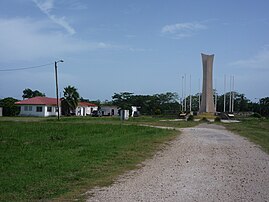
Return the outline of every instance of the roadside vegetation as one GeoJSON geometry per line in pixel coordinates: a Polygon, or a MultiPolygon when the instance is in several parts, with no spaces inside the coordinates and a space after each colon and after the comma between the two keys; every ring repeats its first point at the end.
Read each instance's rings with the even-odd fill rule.
{"type": "Polygon", "coordinates": [[[226,128],[249,139],[251,141],[261,146],[264,151],[268,153],[269,153],[269,119],[261,118],[243,118],[245,119],[240,119],[240,123],[234,123],[224,124],[226,128]]]}
{"type": "Polygon", "coordinates": [[[135,169],[139,163],[153,155],[156,150],[160,149],[164,143],[168,142],[177,136],[179,132],[172,130],[166,130],[140,126],[140,124],[153,125],[159,125],[179,127],[185,127],[194,125],[196,123],[186,122],[176,122],[169,120],[161,121],[161,118],[141,117],[122,122],[119,118],[97,117],[70,117],[62,118],[58,122],[55,117],[47,118],[21,117],[0,117],[0,150],[1,154],[0,159],[1,163],[0,178],[0,201],[11,201],[60,200],[80,198],[87,190],[96,186],[102,186],[110,184],[119,175],[130,169],[135,169]]]}

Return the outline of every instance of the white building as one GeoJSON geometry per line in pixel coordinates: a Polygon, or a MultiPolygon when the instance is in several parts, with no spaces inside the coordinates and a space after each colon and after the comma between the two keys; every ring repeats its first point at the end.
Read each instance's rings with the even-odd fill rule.
{"type": "Polygon", "coordinates": [[[102,116],[118,116],[119,114],[119,110],[117,106],[101,106],[101,109],[100,109],[102,116]]]}
{"type": "MultiPolygon", "coordinates": [[[[33,97],[35,98],[31,98],[17,102],[15,104],[20,106],[20,112],[19,116],[38,116],[40,117],[57,116],[58,114],[56,110],[57,108],[57,99],[55,98],[41,97],[33,97]]],[[[98,110],[98,106],[94,104],[86,102],[79,102],[77,107],[75,111],[75,115],[78,116],[82,116],[91,115],[94,110],[98,110]]],[[[59,98],[59,106],[61,105],[61,102],[59,98]]],[[[61,107],[59,107],[59,108],[61,112],[61,107]]]]}
{"type": "Polygon", "coordinates": [[[98,106],[92,103],[84,102],[79,102],[78,107],[76,109],[76,113],[75,111],[76,116],[83,116],[92,115],[93,110],[94,111],[97,111],[98,110],[98,106]]]}
{"type": "MultiPolygon", "coordinates": [[[[29,98],[29,99],[16,102],[15,104],[20,106],[20,112],[19,116],[37,116],[41,117],[56,116],[58,115],[57,108],[57,100],[56,98],[40,97],[32,97],[34,98],[29,98]]],[[[59,98],[59,107],[61,102],[59,98]]],[[[61,107],[60,110],[61,112],[61,107]]]]}

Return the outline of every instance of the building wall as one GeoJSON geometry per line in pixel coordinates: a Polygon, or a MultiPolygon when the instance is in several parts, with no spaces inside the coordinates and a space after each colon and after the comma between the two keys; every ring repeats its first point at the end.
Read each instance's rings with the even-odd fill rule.
{"type": "Polygon", "coordinates": [[[101,112],[103,116],[118,116],[119,114],[119,109],[115,106],[101,106],[101,112]]]}
{"type": "Polygon", "coordinates": [[[91,115],[92,113],[92,111],[97,110],[98,110],[98,107],[97,106],[93,106],[89,107],[78,106],[76,109],[76,116],[84,116],[91,115]]]}
{"type": "Polygon", "coordinates": [[[21,105],[20,108],[21,108],[19,116],[34,116],[43,117],[52,116],[56,116],[58,115],[56,111],[56,106],[52,106],[38,105],[21,105]],[[37,109],[42,109],[41,111],[37,111],[37,109]],[[50,110],[51,108],[51,112],[50,110]]]}
{"type": "Polygon", "coordinates": [[[0,116],[4,116],[3,115],[2,112],[3,114],[3,109],[4,108],[0,107],[0,116]]]}
{"type": "MultiPolygon", "coordinates": [[[[48,116],[57,116],[58,114],[56,111],[57,107],[55,106],[44,106],[45,110],[45,114],[43,114],[47,117],[48,116]],[[52,110],[49,109],[50,107],[51,109],[52,110]]],[[[60,109],[60,113],[61,111],[61,107],[59,107],[60,109]]],[[[60,114],[61,116],[61,113],[60,114]]]]}
{"type": "Polygon", "coordinates": [[[86,115],[91,115],[93,111],[94,111],[98,110],[98,106],[90,106],[92,107],[87,107],[86,110],[86,115]]]}

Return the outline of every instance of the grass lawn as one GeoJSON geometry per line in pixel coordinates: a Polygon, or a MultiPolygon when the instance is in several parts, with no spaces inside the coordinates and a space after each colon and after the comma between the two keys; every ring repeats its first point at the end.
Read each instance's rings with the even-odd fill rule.
{"type": "Polygon", "coordinates": [[[234,123],[224,124],[226,127],[228,129],[243,136],[248,138],[251,141],[259,145],[268,153],[269,153],[269,119],[245,118],[247,119],[243,119],[239,120],[242,122],[238,123],[234,123]]]}
{"type": "MultiPolygon", "coordinates": [[[[151,156],[163,143],[173,139],[179,133],[174,131],[132,125],[135,121],[130,120],[131,125],[122,124],[118,119],[92,118],[84,119],[79,118],[61,119],[60,123],[53,119],[40,119],[28,118],[24,119],[20,117],[19,119],[0,119],[0,150],[1,154],[0,159],[1,163],[0,172],[0,201],[30,201],[52,199],[59,200],[80,198],[85,191],[97,185],[101,186],[110,184],[117,176],[127,170],[134,169],[138,163],[151,156]]],[[[143,120],[142,123],[155,121],[143,120]]]]}
{"type": "MultiPolygon", "coordinates": [[[[188,121],[190,122],[174,120],[174,119],[159,118],[148,116],[139,116],[141,117],[130,118],[126,121],[121,121],[119,117],[61,117],[60,122],[84,123],[95,124],[111,124],[138,125],[144,125],[161,126],[176,127],[180,128],[187,127],[191,127],[199,124],[199,122],[188,121]]],[[[56,118],[43,119],[45,121],[54,121],[55,119],[56,118]]]]}

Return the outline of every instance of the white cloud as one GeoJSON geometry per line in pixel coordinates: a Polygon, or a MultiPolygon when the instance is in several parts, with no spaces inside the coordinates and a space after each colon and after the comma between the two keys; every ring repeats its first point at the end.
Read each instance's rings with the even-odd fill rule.
{"type": "Polygon", "coordinates": [[[65,16],[61,17],[58,17],[52,14],[51,15],[51,11],[54,7],[54,0],[33,0],[33,1],[40,10],[45,14],[55,23],[63,27],[68,33],[72,35],[76,33],[75,29],[67,22],[65,16]]]}
{"type": "Polygon", "coordinates": [[[54,26],[50,22],[46,21],[38,21],[28,18],[2,19],[0,17],[0,34],[1,32],[0,42],[1,46],[0,51],[0,59],[3,61],[12,60],[14,61],[19,60],[23,60],[27,61],[36,59],[41,58],[53,58],[63,54],[74,53],[81,51],[91,51],[101,49],[118,49],[118,47],[114,45],[101,42],[92,42],[80,40],[72,36],[63,34],[54,26]]]}
{"type": "Polygon", "coordinates": [[[176,24],[166,25],[162,28],[161,33],[166,36],[169,36],[173,38],[179,39],[192,36],[197,32],[201,30],[208,29],[206,28],[208,27],[201,23],[178,23],[176,24]]]}
{"type": "Polygon", "coordinates": [[[39,1],[41,0],[37,1],[39,0],[33,0],[34,3],[44,12],[49,13],[54,6],[54,0],[48,0],[42,1],[43,0],[39,1]]]}
{"type": "Polygon", "coordinates": [[[61,2],[65,4],[67,9],[76,10],[84,10],[88,8],[86,4],[85,5],[86,1],[83,3],[79,0],[67,0],[69,1],[63,0],[57,0],[57,2],[61,2]]]}
{"type": "Polygon", "coordinates": [[[263,50],[259,52],[254,56],[248,59],[244,59],[240,60],[230,63],[230,66],[233,66],[248,69],[258,69],[269,70],[269,50],[267,49],[263,49],[263,50]]]}

